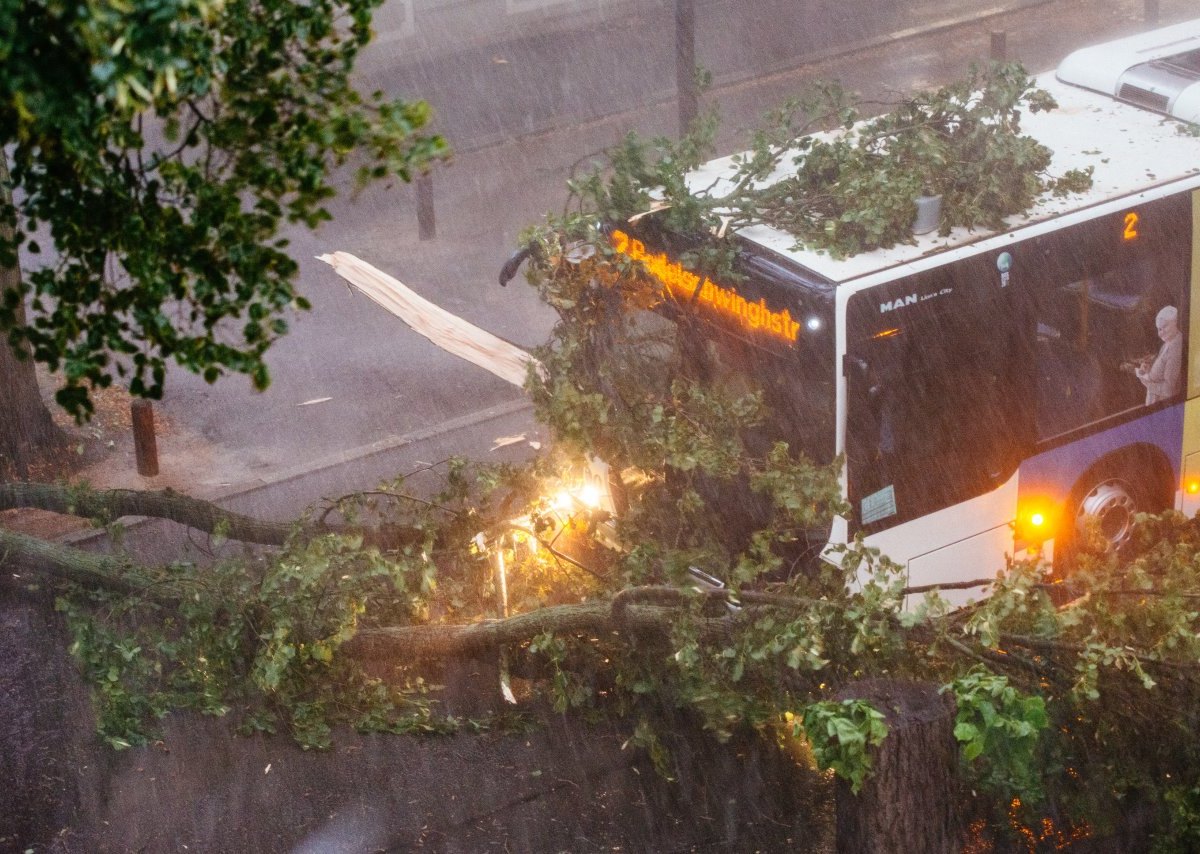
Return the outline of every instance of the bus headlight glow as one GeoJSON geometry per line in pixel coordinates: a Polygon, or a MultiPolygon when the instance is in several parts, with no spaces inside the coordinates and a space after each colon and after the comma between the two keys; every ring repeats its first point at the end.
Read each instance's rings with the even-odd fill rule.
{"type": "Polygon", "coordinates": [[[593,510],[599,508],[602,498],[600,487],[592,483],[586,483],[579,489],[576,498],[586,507],[593,510]]]}
{"type": "Polygon", "coordinates": [[[612,497],[607,488],[608,477],[607,466],[599,461],[591,461],[583,474],[565,475],[557,490],[546,497],[546,504],[554,511],[562,516],[569,516],[581,511],[591,514],[601,512],[610,514],[614,513],[612,497]]]}

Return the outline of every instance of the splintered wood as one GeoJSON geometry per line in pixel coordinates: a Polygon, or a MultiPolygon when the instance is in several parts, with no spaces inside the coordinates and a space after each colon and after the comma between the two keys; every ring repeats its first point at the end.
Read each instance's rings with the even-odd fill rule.
{"type": "Polygon", "coordinates": [[[438,346],[455,355],[470,362],[519,387],[523,387],[530,364],[540,373],[542,369],[540,363],[528,352],[454,315],[420,296],[399,281],[349,253],[339,251],[317,257],[331,266],[344,279],[382,307],[438,346]]]}

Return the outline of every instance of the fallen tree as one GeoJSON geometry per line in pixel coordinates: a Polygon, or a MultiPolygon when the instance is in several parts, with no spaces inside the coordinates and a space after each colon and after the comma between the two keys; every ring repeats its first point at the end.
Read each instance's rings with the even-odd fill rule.
{"type": "MultiPolygon", "coordinates": [[[[867,551],[851,557],[872,565],[875,582],[854,594],[826,579],[804,578],[734,591],[599,579],[512,540],[511,528],[487,542],[409,555],[367,546],[355,535],[306,533],[257,558],[208,566],[142,567],[127,557],[95,555],[6,532],[0,533],[0,564],[8,576],[48,575],[63,581],[61,606],[76,636],[76,653],[96,685],[102,732],[117,747],[144,739],[157,716],[175,707],[232,715],[245,730],[284,726],[305,746],[321,747],[339,722],[369,729],[440,731],[458,724],[435,713],[431,694],[418,681],[422,663],[493,656],[562,708],[587,704],[623,708],[651,748],[653,707],[691,708],[718,734],[745,728],[793,732],[810,741],[820,762],[840,771],[854,788],[865,784],[885,728],[853,687],[870,675],[942,686],[954,698],[955,731],[972,783],[1034,807],[1047,795],[1095,798],[1100,794],[1155,798],[1167,815],[1185,806],[1193,747],[1169,734],[1190,732],[1200,695],[1196,583],[1190,568],[1200,554],[1200,524],[1173,516],[1144,522],[1138,553],[1129,564],[1110,557],[1092,562],[1072,580],[1073,605],[1059,609],[1062,584],[1049,582],[1037,566],[1016,566],[992,581],[992,596],[965,610],[949,611],[934,593],[905,589],[896,568],[867,551]],[[556,578],[556,595],[569,588],[574,601],[533,606],[540,568],[572,572],[556,578]],[[508,562],[511,615],[497,618],[495,565],[500,554],[508,562]],[[469,584],[484,591],[469,604],[460,600],[469,584]],[[905,611],[904,596],[926,596],[922,604],[905,611]]],[[[101,496],[69,505],[111,514],[117,506],[174,517],[181,503],[134,495],[117,505],[101,496]]],[[[1092,811],[1060,814],[1056,834],[1097,835],[1109,829],[1092,811]]],[[[31,487],[4,491],[8,503],[45,506],[56,490],[31,487]]],[[[197,519],[221,518],[221,509],[196,500],[197,519]]],[[[1164,837],[1190,831],[1167,822],[1164,837]]]]}

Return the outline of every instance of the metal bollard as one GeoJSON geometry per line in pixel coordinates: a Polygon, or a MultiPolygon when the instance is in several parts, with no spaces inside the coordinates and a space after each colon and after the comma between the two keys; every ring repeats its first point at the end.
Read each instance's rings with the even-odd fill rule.
{"type": "Polygon", "coordinates": [[[990,57],[993,61],[1000,62],[1006,61],[1007,57],[1006,31],[992,31],[990,34],[990,57]]]}
{"type": "Polygon", "coordinates": [[[430,173],[426,172],[418,176],[415,181],[417,198],[417,214],[419,233],[419,240],[424,241],[434,239],[436,235],[436,229],[432,177],[430,173]]]}
{"type": "Polygon", "coordinates": [[[131,402],[131,413],[137,471],[139,475],[152,477],[159,475],[159,467],[155,432],[153,408],[151,401],[143,399],[136,399],[131,402]]]}

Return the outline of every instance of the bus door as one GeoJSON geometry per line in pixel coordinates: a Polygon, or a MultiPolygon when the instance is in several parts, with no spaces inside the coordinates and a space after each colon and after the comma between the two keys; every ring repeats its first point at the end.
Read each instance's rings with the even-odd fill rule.
{"type": "Polygon", "coordinates": [[[963,579],[964,564],[985,576],[999,568],[990,564],[1012,542],[1010,525],[1016,502],[1014,475],[1032,437],[1032,413],[1021,402],[1030,399],[1031,381],[1028,313],[1016,292],[1012,256],[1007,252],[980,255],[859,293],[850,299],[847,309],[847,353],[844,366],[847,386],[846,454],[852,533],[862,533],[893,559],[910,564],[910,584],[963,579]],[[986,532],[987,539],[933,558],[916,559],[986,532]]]}
{"type": "Polygon", "coordinates": [[[1028,396],[1027,318],[1007,285],[1009,270],[998,271],[993,258],[974,258],[856,295],[848,307],[848,352],[846,362],[848,400],[847,451],[850,495],[857,530],[870,534],[913,520],[992,490],[1012,476],[1027,446],[1031,424],[1018,402],[1028,396]]]}
{"type": "MultiPolygon", "coordinates": [[[[1191,518],[1200,510],[1200,369],[1200,335],[1194,334],[1190,337],[1187,363],[1187,401],[1185,405],[1183,482],[1181,510],[1191,518]]],[[[1189,273],[1191,298],[1189,316],[1189,329],[1200,330],[1200,189],[1190,192],[1191,216],[1185,219],[1190,220],[1191,228],[1190,241],[1191,247],[1189,273]]]]}

